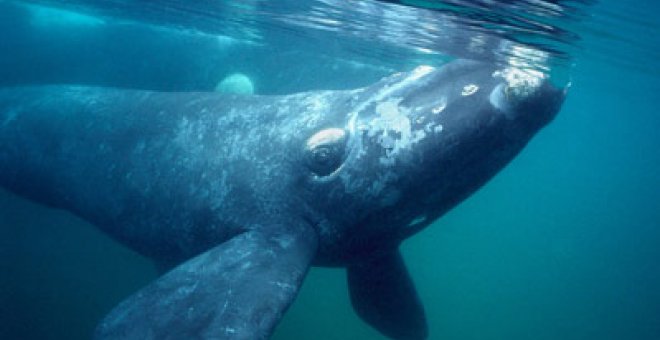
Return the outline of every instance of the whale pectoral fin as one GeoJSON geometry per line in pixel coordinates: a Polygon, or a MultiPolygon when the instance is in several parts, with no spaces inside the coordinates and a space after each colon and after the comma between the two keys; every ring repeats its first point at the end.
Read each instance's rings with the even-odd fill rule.
{"type": "Polygon", "coordinates": [[[277,228],[278,232],[267,233],[256,231],[246,232],[180,265],[121,303],[110,312],[98,327],[95,334],[97,339],[264,339],[268,337],[284,312],[294,299],[315,253],[317,245],[316,235],[310,225],[299,228],[277,228]]]}
{"type": "Polygon", "coordinates": [[[351,300],[353,306],[358,315],[365,321],[385,335],[394,339],[426,339],[428,331],[424,310],[408,272],[402,257],[398,250],[384,256],[348,268],[348,281],[351,300]]]}

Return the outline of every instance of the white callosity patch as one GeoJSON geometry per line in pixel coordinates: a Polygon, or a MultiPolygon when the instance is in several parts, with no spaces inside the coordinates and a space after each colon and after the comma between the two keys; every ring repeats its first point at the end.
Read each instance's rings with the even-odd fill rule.
{"type": "Polygon", "coordinates": [[[379,143],[385,150],[385,156],[380,158],[380,163],[384,165],[394,165],[396,157],[403,150],[409,148],[414,144],[426,137],[426,132],[422,129],[413,130],[409,115],[410,110],[399,105],[402,99],[391,99],[380,103],[376,107],[377,116],[369,123],[369,129],[368,136],[371,137],[377,136],[379,143]]]}
{"type": "Polygon", "coordinates": [[[327,95],[324,91],[320,93],[309,94],[305,97],[304,104],[308,111],[319,112],[325,109],[328,105],[328,100],[327,95]]]}
{"type": "Polygon", "coordinates": [[[539,71],[526,68],[509,67],[496,71],[491,75],[496,78],[502,78],[505,82],[496,86],[489,95],[489,100],[492,105],[509,115],[512,111],[512,108],[522,100],[533,94],[539,88],[546,77],[546,75],[539,71]]]}
{"type": "MultiPolygon", "coordinates": [[[[351,135],[355,136],[357,128],[362,131],[366,130],[369,128],[361,124],[360,126],[356,126],[359,113],[376,103],[382,104],[385,99],[392,96],[392,94],[401,89],[411,85],[422,77],[436,69],[430,66],[423,65],[416,68],[405,78],[397,81],[396,83],[382,87],[376,94],[356,107],[349,115],[350,117],[348,129],[351,135]]],[[[366,151],[362,148],[359,138],[354,140],[355,145],[352,145],[349,158],[353,157],[357,158],[366,155],[366,151]]],[[[390,77],[390,79],[402,77],[402,73],[396,73],[390,77]]],[[[353,92],[357,94],[363,91],[363,89],[353,92]]]]}
{"type": "Polygon", "coordinates": [[[448,101],[447,97],[446,96],[442,96],[438,105],[431,110],[432,113],[434,114],[438,114],[442,112],[446,108],[448,101]]]}
{"type": "Polygon", "coordinates": [[[501,111],[505,113],[509,111],[510,107],[505,97],[504,88],[504,84],[499,84],[492,90],[489,96],[489,100],[492,105],[501,111]]]}
{"type": "Polygon", "coordinates": [[[526,98],[537,90],[541,85],[546,76],[541,72],[537,70],[512,67],[507,67],[506,69],[500,70],[494,72],[493,76],[503,78],[506,83],[506,88],[503,90],[507,100],[512,101],[517,101],[526,98]]]}
{"type": "MultiPolygon", "coordinates": [[[[424,125],[415,130],[411,121],[411,109],[400,105],[402,98],[395,96],[399,91],[416,83],[419,79],[433,71],[434,67],[426,66],[420,66],[407,75],[395,74],[389,78],[391,83],[382,87],[368,99],[357,105],[351,113],[347,129],[351,136],[366,136],[377,141],[379,146],[385,150],[384,155],[377,160],[386,167],[372,179],[356,178],[348,172],[339,172],[340,177],[348,193],[359,191],[366,196],[378,199],[381,206],[390,206],[397,203],[401,193],[390,185],[399,177],[392,167],[400,154],[424,138],[432,131],[439,131],[436,125],[429,126],[427,131],[424,125]],[[369,108],[374,108],[375,115],[364,120],[360,121],[358,115],[369,108]]],[[[362,138],[353,138],[350,143],[349,159],[359,159],[372,152],[365,149],[362,138]]],[[[438,114],[447,106],[446,97],[434,113],[438,114]]],[[[353,95],[359,95],[364,90],[356,90],[353,95]]]]}
{"type": "MultiPolygon", "coordinates": [[[[435,69],[432,67],[423,65],[416,68],[404,79],[399,81],[395,84],[384,87],[368,100],[365,101],[355,109],[354,114],[356,114],[360,112],[374,103],[378,103],[384,100],[389,96],[401,89],[409,86],[422,77],[433,71],[435,69]]],[[[402,74],[398,73],[391,77],[398,77],[402,74]]]]}
{"type": "Polygon", "coordinates": [[[442,131],[443,129],[443,125],[435,122],[428,122],[424,127],[424,131],[425,131],[428,133],[438,133],[442,131]]]}
{"type": "Polygon", "coordinates": [[[461,93],[462,96],[468,96],[473,94],[477,92],[479,88],[476,84],[469,84],[465,86],[464,87],[461,93]]]}

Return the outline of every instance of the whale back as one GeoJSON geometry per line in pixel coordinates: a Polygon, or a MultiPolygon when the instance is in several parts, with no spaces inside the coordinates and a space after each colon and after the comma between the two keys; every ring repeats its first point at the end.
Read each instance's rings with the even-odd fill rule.
{"type": "Polygon", "coordinates": [[[319,125],[328,124],[332,118],[323,108],[331,110],[329,96],[340,97],[341,93],[322,92],[285,96],[247,96],[212,93],[169,93],[72,86],[47,86],[26,88],[0,89],[0,185],[20,195],[49,206],[68,210],[96,225],[112,236],[145,255],[168,262],[177,262],[224,241],[267,218],[300,207],[296,197],[286,192],[298,178],[300,157],[298,145],[319,125]]]}

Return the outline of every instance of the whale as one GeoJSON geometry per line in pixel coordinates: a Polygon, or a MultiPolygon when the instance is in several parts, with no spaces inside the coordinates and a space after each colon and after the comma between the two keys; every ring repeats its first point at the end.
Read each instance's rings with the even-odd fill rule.
{"type": "Polygon", "coordinates": [[[357,316],[391,339],[424,339],[429,336],[425,312],[399,250],[400,243],[430,225],[485,184],[503,168],[558,114],[567,91],[554,85],[546,75],[505,65],[456,59],[440,67],[420,66],[409,72],[396,73],[366,87],[351,90],[317,91],[275,96],[190,92],[164,92],[68,85],[10,87],[0,88],[0,186],[16,194],[52,208],[65,210],[93,224],[119,242],[154,260],[163,275],[121,302],[100,321],[94,335],[96,339],[267,339],[294,299],[310,266],[346,267],[350,299],[357,316]]]}

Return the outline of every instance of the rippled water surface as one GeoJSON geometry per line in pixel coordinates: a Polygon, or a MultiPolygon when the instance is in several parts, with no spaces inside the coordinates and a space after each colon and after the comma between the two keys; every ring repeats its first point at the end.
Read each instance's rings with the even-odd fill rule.
{"type": "Polygon", "coordinates": [[[159,1],[151,2],[129,1],[63,1],[38,0],[31,3],[51,5],[114,20],[123,19],[215,35],[222,35],[258,43],[271,43],[274,35],[281,35],[294,44],[315,45],[329,40],[334,42],[347,53],[356,53],[379,59],[386,64],[388,58],[420,58],[431,60],[447,55],[480,59],[503,59],[511,56],[521,58],[532,57],[518,54],[530,47],[545,51],[558,58],[568,58],[569,47],[580,39],[580,35],[570,29],[571,25],[584,19],[590,0],[552,1],[360,1],[326,0],[298,1],[293,0],[271,1],[159,1]]]}

